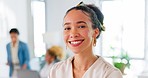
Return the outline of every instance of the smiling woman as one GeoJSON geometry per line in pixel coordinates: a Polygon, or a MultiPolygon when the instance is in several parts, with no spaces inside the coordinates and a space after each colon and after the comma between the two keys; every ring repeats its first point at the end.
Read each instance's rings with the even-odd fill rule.
{"type": "Polygon", "coordinates": [[[122,78],[122,76],[119,70],[115,68],[104,60],[102,57],[97,55],[93,54],[93,47],[96,46],[96,39],[100,37],[98,36],[102,33],[100,32],[105,30],[105,28],[103,26],[103,19],[104,17],[100,10],[94,5],[88,5],[82,3],[82,1],[79,5],[68,10],[64,18],[64,22],[63,31],[65,44],[66,44],[68,48],[74,52],[74,56],[72,57],[71,57],[65,61],[55,64],[52,69],[50,74],[50,78],[122,78]]]}

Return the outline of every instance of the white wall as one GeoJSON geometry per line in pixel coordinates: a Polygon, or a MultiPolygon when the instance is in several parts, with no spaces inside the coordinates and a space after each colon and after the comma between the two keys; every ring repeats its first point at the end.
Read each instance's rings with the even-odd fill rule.
{"type": "Polygon", "coordinates": [[[27,14],[26,18],[27,16],[26,22],[27,20],[27,31],[28,29],[27,34],[27,38],[28,36],[27,41],[30,52],[30,56],[31,58],[35,57],[34,52],[34,35],[33,37],[34,33],[34,30],[33,19],[31,11],[31,0],[24,0],[27,1],[26,6],[27,10],[25,11],[27,11],[26,16],[27,14]]]}
{"type": "Polygon", "coordinates": [[[47,31],[51,31],[49,32],[53,31],[57,31],[61,30],[63,19],[64,16],[66,11],[72,7],[77,5],[79,2],[84,1],[84,3],[93,3],[96,1],[90,0],[45,0],[46,2],[45,1],[46,7],[46,21],[47,31]]]}
{"type": "Polygon", "coordinates": [[[146,6],[146,10],[145,15],[146,13],[145,20],[146,27],[145,31],[146,29],[145,40],[146,40],[145,45],[145,52],[147,53],[145,55],[146,59],[145,57],[146,61],[146,66],[144,67],[147,67],[143,70],[148,72],[148,67],[147,69],[148,63],[148,0],[144,0],[146,1],[145,5],[146,4],[145,8],[146,6]]]}
{"type": "MultiPolygon", "coordinates": [[[[145,19],[146,17],[146,37],[145,35],[146,39],[145,37],[146,41],[146,47],[144,48],[148,48],[148,0],[144,0],[146,1],[146,14],[145,12],[146,16],[145,19]]],[[[146,58],[148,62],[148,49],[144,50],[146,51],[146,58]]]]}

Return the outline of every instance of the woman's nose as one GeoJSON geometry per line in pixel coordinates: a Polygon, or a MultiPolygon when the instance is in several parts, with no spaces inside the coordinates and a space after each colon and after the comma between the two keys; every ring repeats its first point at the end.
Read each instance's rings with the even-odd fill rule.
{"type": "Polygon", "coordinates": [[[79,35],[76,29],[72,29],[70,33],[70,38],[75,38],[79,36],[79,35]]]}

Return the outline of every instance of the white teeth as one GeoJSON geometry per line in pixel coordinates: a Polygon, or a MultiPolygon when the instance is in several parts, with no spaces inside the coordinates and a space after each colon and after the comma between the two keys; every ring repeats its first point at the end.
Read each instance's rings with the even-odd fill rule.
{"type": "Polygon", "coordinates": [[[75,41],[71,42],[71,44],[78,44],[82,42],[83,41],[75,41]]]}

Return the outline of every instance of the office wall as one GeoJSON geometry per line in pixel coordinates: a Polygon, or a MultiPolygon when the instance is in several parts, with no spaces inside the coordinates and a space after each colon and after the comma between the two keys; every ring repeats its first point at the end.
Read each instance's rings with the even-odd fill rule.
{"type": "Polygon", "coordinates": [[[145,12],[146,16],[145,18],[146,20],[146,36],[145,37],[146,41],[145,50],[146,52],[146,58],[148,62],[148,49],[147,50],[146,48],[148,48],[148,4],[148,0],[144,0],[146,1],[146,7],[145,5],[146,9],[146,14],[145,12]]]}
{"type": "Polygon", "coordinates": [[[61,0],[63,1],[59,0],[61,1],[57,0],[45,0],[46,8],[46,20],[47,32],[56,31],[57,31],[61,30],[63,19],[64,16],[66,11],[70,8],[77,5],[79,2],[84,1],[86,3],[95,3],[95,1],[93,0],[61,0]]]}

